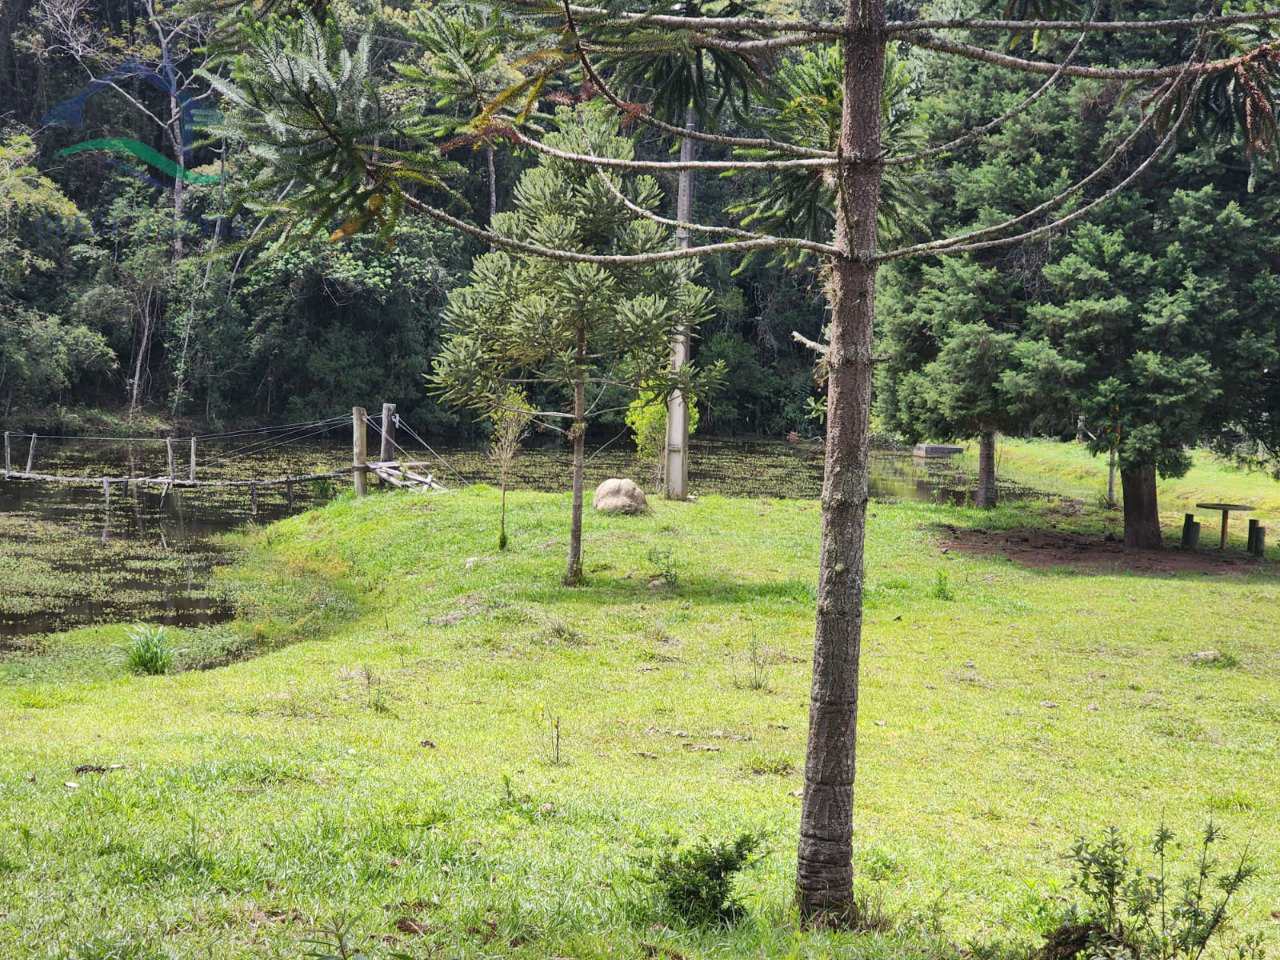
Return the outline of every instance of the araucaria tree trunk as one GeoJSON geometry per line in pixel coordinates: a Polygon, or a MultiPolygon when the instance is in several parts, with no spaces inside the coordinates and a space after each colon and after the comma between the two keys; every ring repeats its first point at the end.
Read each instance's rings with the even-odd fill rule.
{"type": "Polygon", "coordinates": [[[1151,464],[1137,467],[1121,467],[1121,480],[1123,496],[1124,542],[1127,548],[1160,549],[1163,544],[1158,509],[1155,468],[1151,464]]]}
{"type": "Polygon", "coordinates": [[[828,354],[828,407],[819,574],[809,727],[797,868],[797,899],[802,918],[808,923],[845,923],[853,918],[852,819],[865,522],[868,493],[868,448],[872,371],[872,331],[874,315],[876,228],[882,170],[880,159],[881,96],[885,56],[884,0],[847,0],[848,35],[844,41],[843,112],[839,153],[845,162],[838,172],[836,245],[842,253],[832,261],[830,288],[832,316],[828,354]]]}
{"type": "Polygon", "coordinates": [[[996,465],[995,451],[996,447],[996,436],[994,431],[983,431],[979,437],[979,457],[977,483],[975,491],[975,506],[982,509],[994,508],[997,504],[996,465]]]}
{"type": "Polygon", "coordinates": [[[572,433],[573,451],[572,513],[568,560],[564,583],[568,586],[578,586],[582,580],[582,523],[585,461],[585,407],[586,387],[583,372],[586,350],[585,331],[579,330],[577,348],[579,374],[574,382],[573,419],[572,433]]]}
{"type": "MultiPolygon", "coordinates": [[[[689,424],[688,400],[680,390],[672,391],[668,401],[666,438],[664,449],[664,491],[667,499],[684,500],[688,498],[688,458],[689,424]]],[[[676,220],[690,223],[693,219],[693,203],[695,192],[695,171],[691,169],[680,170],[677,188],[676,220]]],[[[681,326],[672,343],[672,368],[678,370],[689,362],[690,350],[688,327],[681,326]]],[[[690,162],[696,159],[696,140],[683,138],[680,147],[680,162],[690,162]]],[[[697,115],[691,103],[686,111],[685,128],[691,130],[697,130],[697,115]]],[[[678,245],[687,248],[690,244],[690,234],[688,228],[678,227],[676,235],[678,245]]]]}

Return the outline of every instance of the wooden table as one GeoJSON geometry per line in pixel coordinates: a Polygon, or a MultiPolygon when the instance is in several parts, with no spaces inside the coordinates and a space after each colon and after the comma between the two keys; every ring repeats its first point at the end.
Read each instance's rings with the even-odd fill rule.
{"type": "Polygon", "coordinates": [[[1226,548],[1230,512],[1251,512],[1254,508],[1248,505],[1206,502],[1208,503],[1197,503],[1196,508],[1221,511],[1222,517],[1221,522],[1220,551],[1226,548]]]}

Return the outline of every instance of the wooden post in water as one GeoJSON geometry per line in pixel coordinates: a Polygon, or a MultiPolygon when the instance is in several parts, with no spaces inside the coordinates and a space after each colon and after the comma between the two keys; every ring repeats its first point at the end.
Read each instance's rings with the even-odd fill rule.
{"type": "Polygon", "coordinates": [[[176,479],[175,454],[172,436],[166,439],[166,445],[168,469],[169,478],[171,483],[176,479]]]}
{"type": "Polygon", "coordinates": [[[4,436],[4,469],[6,480],[11,472],[11,435],[10,431],[5,431],[4,436]]]}
{"type": "Polygon", "coordinates": [[[352,414],[353,436],[353,482],[355,490],[357,496],[364,496],[367,492],[367,428],[366,424],[367,414],[365,408],[358,406],[354,406],[352,414]]]}
{"type": "Polygon", "coordinates": [[[380,461],[386,462],[394,459],[395,419],[396,405],[391,403],[383,403],[382,407],[381,430],[380,461]]]}
{"type": "Polygon", "coordinates": [[[196,480],[197,448],[196,438],[193,436],[190,440],[189,478],[189,480],[193,485],[196,480]]]}
{"type": "Polygon", "coordinates": [[[26,468],[26,473],[33,473],[34,459],[37,440],[37,436],[34,432],[31,437],[26,468]]]}

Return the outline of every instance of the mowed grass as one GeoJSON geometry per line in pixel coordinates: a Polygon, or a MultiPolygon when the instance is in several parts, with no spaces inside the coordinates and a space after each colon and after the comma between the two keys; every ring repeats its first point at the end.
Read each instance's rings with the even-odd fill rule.
{"type": "Polygon", "coordinates": [[[790,904],[808,699],[819,512],[816,502],[706,498],[632,518],[586,517],[586,587],[561,587],[568,497],[518,493],[510,497],[511,552],[495,551],[497,492],[481,487],[434,495],[407,492],[346,499],[240,537],[243,559],[223,576],[242,613],[234,627],[174,634],[179,650],[258,648],[262,655],[214,668],[146,678],[125,673],[117,627],[50,638],[41,652],[0,660],[0,956],[96,958],[305,957],[316,929],[342,923],[366,957],[901,957],[960,956],[971,944],[1032,943],[1060,911],[1067,871],[1061,855],[1075,837],[1114,823],[1139,842],[1163,820],[1190,842],[1210,817],[1224,826],[1233,850],[1249,845],[1261,869],[1232,934],[1273,930],[1280,903],[1280,768],[1275,754],[1280,725],[1279,581],[1269,567],[1246,575],[1146,577],[1032,569],[937,548],[933,524],[1045,523],[1045,505],[1008,505],[997,516],[921,503],[871,505],[856,814],[858,884],[897,920],[889,933],[802,932],[790,904]],[[661,911],[637,866],[664,836],[730,838],[747,829],[768,834],[767,854],[739,882],[747,918],[728,930],[692,930],[661,911]],[[1212,666],[1191,659],[1208,648],[1224,655],[1212,666]]]}

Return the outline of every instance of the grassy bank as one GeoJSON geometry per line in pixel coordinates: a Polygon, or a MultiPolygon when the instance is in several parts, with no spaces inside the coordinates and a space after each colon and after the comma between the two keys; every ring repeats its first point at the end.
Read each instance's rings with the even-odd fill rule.
{"type": "MultiPolygon", "coordinates": [[[[645,518],[587,517],[585,588],[560,587],[568,498],[537,493],[512,496],[512,552],[494,551],[496,492],[478,487],[441,495],[391,494],[341,501],[241,536],[242,561],[223,576],[242,613],[231,629],[252,659],[163,677],[131,677],[111,649],[122,637],[116,628],[49,638],[41,653],[0,661],[0,954],[14,958],[303,957],[316,928],[344,922],[368,956],[515,957],[897,957],[957,955],[964,944],[1034,940],[1059,908],[1066,870],[1060,855],[1075,836],[1115,823],[1136,840],[1164,819],[1187,840],[1212,816],[1262,864],[1236,932],[1269,930],[1280,895],[1280,770],[1273,761],[1280,706],[1275,621],[1280,584],[1272,572],[1140,576],[1022,568],[1002,559],[940,550],[935,526],[988,523],[973,511],[915,503],[873,504],[869,540],[857,820],[858,882],[898,919],[897,933],[827,934],[798,931],[789,902],[806,723],[818,504],[707,498],[692,504],[659,503],[645,518]],[[739,883],[748,915],[730,930],[692,930],[660,911],[636,866],[663,836],[729,838],[748,828],[767,833],[767,854],[739,883]],[[1222,653],[1212,664],[1192,658],[1209,647],[1222,653]]],[[[1048,506],[1003,507],[993,526],[1049,522],[1048,506]]],[[[204,649],[208,631],[177,635],[176,646],[204,649]]]]}
{"type": "MultiPolygon", "coordinates": [[[[1194,512],[1196,502],[1231,502],[1256,506],[1256,512],[1250,515],[1272,523],[1280,522],[1280,482],[1263,472],[1245,470],[1206,451],[1193,451],[1193,466],[1187,474],[1178,478],[1159,478],[1157,486],[1160,510],[1167,526],[1181,521],[1182,512],[1194,512]]],[[[1096,505],[1105,496],[1108,470],[1106,456],[1092,456],[1083,444],[1001,437],[998,449],[998,472],[1005,478],[1043,490],[1054,490],[1096,505]]],[[[1247,524],[1237,516],[1239,530],[1234,530],[1243,544],[1247,524]]],[[[1199,511],[1201,520],[1213,527],[1217,515],[1199,511]]],[[[976,445],[966,453],[965,459],[976,466],[976,445]]],[[[1121,495],[1118,475],[1116,497],[1121,495]]]]}

